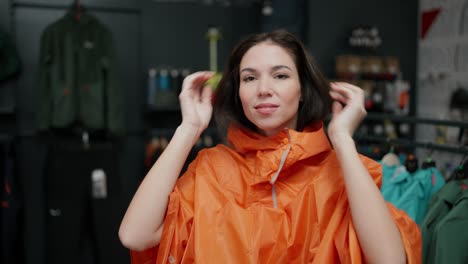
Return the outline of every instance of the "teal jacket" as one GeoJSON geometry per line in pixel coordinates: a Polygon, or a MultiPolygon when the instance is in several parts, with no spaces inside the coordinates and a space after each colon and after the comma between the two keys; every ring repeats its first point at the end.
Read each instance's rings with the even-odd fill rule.
{"type": "Polygon", "coordinates": [[[116,81],[114,54],[111,34],[104,25],[91,15],[83,13],[79,21],[74,18],[72,14],[68,13],[62,18],[47,27],[42,35],[39,64],[38,107],[36,119],[39,130],[47,130],[51,128],[66,128],[77,124],[87,130],[104,130],[120,136],[124,131],[123,89],[116,81]]]}
{"type": "Polygon", "coordinates": [[[440,190],[445,183],[444,178],[436,168],[432,167],[427,169],[419,169],[411,175],[412,182],[406,188],[404,192],[394,204],[398,208],[403,210],[419,225],[421,225],[426,214],[429,203],[433,195],[440,190]]]}
{"type": "Polygon", "coordinates": [[[450,181],[437,193],[433,197],[430,202],[428,211],[421,226],[423,241],[423,263],[427,264],[432,263],[468,263],[468,251],[466,250],[468,243],[468,228],[466,228],[468,224],[468,191],[466,188],[468,184],[468,180],[450,181]]]}
{"type": "Polygon", "coordinates": [[[393,204],[397,202],[403,194],[407,188],[412,182],[412,177],[410,173],[406,169],[404,165],[396,166],[388,166],[382,162],[382,166],[383,176],[382,185],[380,190],[385,200],[393,204]]]}
{"type": "Polygon", "coordinates": [[[391,203],[396,207],[404,211],[419,225],[421,224],[426,214],[429,202],[434,193],[436,193],[445,183],[444,178],[436,168],[420,169],[413,173],[409,173],[404,166],[393,167],[389,167],[383,164],[383,183],[381,189],[382,194],[385,200],[391,203]]]}

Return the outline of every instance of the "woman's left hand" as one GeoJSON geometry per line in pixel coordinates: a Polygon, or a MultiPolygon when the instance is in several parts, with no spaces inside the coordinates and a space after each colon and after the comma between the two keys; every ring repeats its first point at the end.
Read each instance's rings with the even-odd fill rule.
{"type": "Polygon", "coordinates": [[[332,141],[338,137],[345,136],[352,137],[354,132],[365,117],[367,113],[364,106],[364,91],[360,88],[351,84],[342,82],[337,82],[335,83],[331,83],[331,87],[330,94],[333,100],[332,109],[332,118],[328,126],[328,133],[332,141]]]}

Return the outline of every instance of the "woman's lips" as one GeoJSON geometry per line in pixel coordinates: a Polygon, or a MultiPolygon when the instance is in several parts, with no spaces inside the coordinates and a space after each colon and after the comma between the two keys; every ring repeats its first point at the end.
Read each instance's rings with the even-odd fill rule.
{"type": "Polygon", "coordinates": [[[255,107],[256,111],[261,114],[270,114],[276,111],[278,107],[279,106],[274,104],[270,104],[264,103],[266,104],[260,104],[256,106],[255,107]]]}

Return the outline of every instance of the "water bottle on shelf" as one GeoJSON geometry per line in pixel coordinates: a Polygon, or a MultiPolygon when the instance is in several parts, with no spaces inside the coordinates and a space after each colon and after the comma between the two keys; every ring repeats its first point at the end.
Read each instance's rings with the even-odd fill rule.
{"type": "Polygon", "coordinates": [[[156,100],[157,82],[157,72],[155,68],[150,68],[148,72],[148,76],[147,99],[147,104],[150,109],[154,108],[156,104],[156,100]]]}

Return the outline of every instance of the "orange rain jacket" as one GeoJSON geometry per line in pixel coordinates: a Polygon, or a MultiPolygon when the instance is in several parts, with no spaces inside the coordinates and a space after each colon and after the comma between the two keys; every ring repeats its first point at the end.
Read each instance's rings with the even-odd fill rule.
{"type": "MultiPolygon", "coordinates": [[[[299,132],[292,130],[285,130],[272,137],[267,137],[245,130],[233,127],[229,128],[228,139],[233,148],[222,145],[201,151],[184,175],[180,178],[171,194],[160,245],[141,252],[131,251],[132,264],[174,263],[359,263],[363,263],[364,259],[352,221],[341,169],[335,153],[331,147],[320,123],[299,132]]],[[[388,204],[389,209],[400,231],[409,264],[421,264],[421,234],[416,224],[403,212],[388,204]]],[[[376,184],[381,185],[381,166],[376,162],[363,156],[362,161],[368,169],[376,184]]]]}

